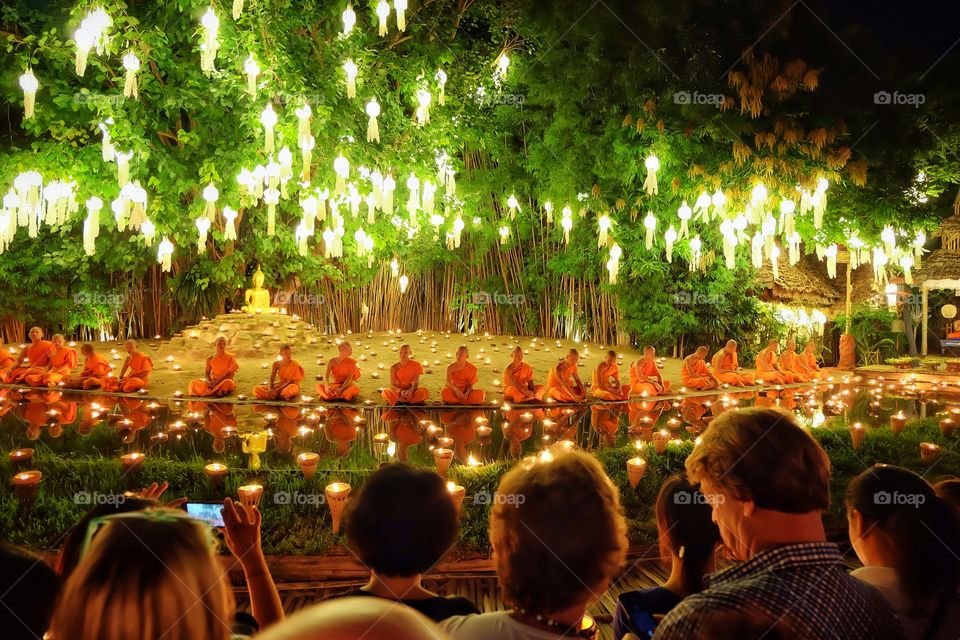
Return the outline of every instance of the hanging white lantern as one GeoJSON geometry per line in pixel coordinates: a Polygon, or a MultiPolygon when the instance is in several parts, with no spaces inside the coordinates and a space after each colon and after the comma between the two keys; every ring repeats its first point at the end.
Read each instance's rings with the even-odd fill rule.
{"type": "Polygon", "coordinates": [[[439,88],[438,95],[438,104],[441,106],[445,105],[445,85],[448,78],[446,72],[441,69],[436,72],[435,77],[438,83],[439,88]]]}
{"type": "Polygon", "coordinates": [[[924,249],[923,248],[926,241],[926,237],[924,231],[918,231],[916,234],[913,245],[914,251],[914,258],[916,262],[916,266],[919,266],[924,249]]]}
{"type": "Polygon", "coordinates": [[[195,222],[198,232],[197,254],[201,254],[205,252],[208,233],[212,222],[206,217],[198,217],[195,222]]]}
{"type": "Polygon", "coordinates": [[[689,243],[691,254],[691,258],[689,266],[689,271],[694,271],[700,269],[702,244],[699,235],[692,237],[689,243]]]}
{"type": "Polygon", "coordinates": [[[795,231],[787,237],[789,256],[789,264],[792,266],[797,264],[800,259],[800,250],[801,236],[795,231]]]}
{"type": "Polygon", "coordinates": [[[34,117],[35,113],[35,99],[39,84],[32,70],[28,68],[26,72],[19,77],[19,83],[24,95],[24,119],[30,119],[34,117]]]}
{"type": "Polygon", "coordinates": [[[347,60],[343,65],[346,81],[346,87],[347,97],[351,99],[356,98],[356,80],[358,73],[358,66],[351,60],[347,60]]]}
{"type": "Polygon", "coordinates": [[[900,265],[904,272],[904,277],[906,285],[913,285],[913,281],[911,269],[914,265],[914,259],[909,253],[905,253],[900,259],[900,265]]]}
{"type": "Polygon", "coordinates": [[[396,12],[397,26],[400,32],[405,32],[406,28],[406,24],[405,13],[408,6],[407,0],[394,0],[394,8],[396,12]]]}
{"type": "Polygon", "coordinates": [[[305,222],[301,221],[295,230],[295,239],[298,247],[298,251],[301,256],[306,256],[308,253],[308,239],[310,234],[305,222]]]}
{"type": "Polygon", "coordinates": [[[684,200],[678,210],[678,216],[680,220],[679,236],[681,239],[689,234],[688,224],[692,216],[692,210],[688,205],[686,201],[684,200]]]}
{"type": "Polygon", "coordinates": [[[776,220],[771,216],[767,216],[764,220],[761,226],[761,231],[764,237],[764,251],[768,258],[773,250],[776,233],[776,220]]]}
{"type": "Polygon", "coordinates": [[[608,237],[608,233],[612,225],[612,222],[610,218],[607,214],[604,214],[599,217],[597,222],[599,231],[598,234],[598,247],[601,247],[607,244],[608,237]]]}
{"type": "Polygon", "coordinates": [[[146,219],[147,197],[147,193],[137,181],[129,184],[121,191],[121,195],[124,195],[124,190],[129,191],[125,197],[129,200],[131,205],[130,212],[130,217],[127,224],[132,228],[139,229],[142,224],[146,219]]]}
{"type": "Polygon", "coordinates": [[[714,208],[714,218],[720,217],[726,205],[726,197],[722,190],[717,189],[711,197],[711,202],[714,208]]]}
{"type": "Polygon", "coordinates": [[[138,98],[138,93],[137,73],[141,65],[139,58],[131,51],[125,54],[122,59],[122,63],[125,70],[124,97],[129,98],[138,98]]]}
{"type": "Polygon", "coordinates": [[[644,183],[644,188],[648,196],[649,195],[658,195],[657,171],[660,169],[660,164],[659,160],[655,155],[651,154],[645,160],[645,167],[647,171],[646,177],[644,183]]]}
{"type": "Polygon", "coordinates": [[[746,208],[749,220],[755,224],[761,222],[765,209],[765,203],[768,197],[768,193],[766,187],[762,184],[758,184],[752,189],[750,206],[746,208]]]}
{"type": "Polygon", "coordinates": [[[815,225],[815,229],[820,229],[822,226],[826,203],[826,192],[830,183],[826,179],[821,177],[817,182],[817,189],[811,197],[811,205],[814,211],[815,225]]]}
{"type": "Polygon", "coordinates": [[[83,243],[85,254],[91,257],[95,252],[95,241],[99,234],[99,216],[104,204],[101,199],[97,197],[92,197],[85,202],[88,215],[84,222],[83,233],[83,243]]]}
{"type": "Polygon", "coordinates": [[[724,220],[720,225],[720,231],[722,235],[724,256],[726,268],[731,269],[735,269],[735,249],[737,242],[736,231],[732,221],[728,220],[724,220]]]}
{"type": "Polygon", "coordinates": [[[77,75],[82,77],[85,73],[89,52],[94,47],[95,35],[87,28],[81,25],[74,34],[74,41],[76,46],[75,61],[75,71],[77,75]]]}
{"type": "Polygon", "coordinates": [[[378,35],[382,37],[387,35],[388,32],[387,21],[390,11],[390,5],[384,0],[380,0],[376,7],[376,13],[379,19],[378,28],[378,35]]]}
{"type": "Polygon", "coordinates": [[[391,273],[392,277],[397,277],[399,274],[399,264],[396,258],[392,258],[390,264],[391,273]]]}
{"type": "Polygon", "coordinates": [[[496,68],[493,74],[493,79],[495,87],[499,89],[503,81],[505,80],[511,61],[509,57],[506,53],[502,53],[496,60],[496,68]]]}
{"type": "Polygon", "coordinates": [[[850,270],[855,270],[858,268],[861,261],[861,253],[865,246],[855,233],[848,238],[847,245],[849,252],[850,270]]]}
{"type": "Polygon", "coordinates": [[[279,167],[279,176],[281,191],[281,198],[288,198],[287,186],[293,174],[292,165],[293,160],[292,153],[288,147],[284,146],[279,152],[277,156],[277,160],[279,167]]]}
{"type": "Polygon", "coordinates": [[[569,206],[565,206],[562,210],[561,227],[563,229],[564,241],[567,246],[569,243],[569,235],[573,225],[572,216],[572,211],[569,206]]]}
{"type": "Polygon", "coordinates": [[[431,93],[424,89],[419,89],[416,94],[417,101],[416,118],[419,126],[423,126],[429,122],[429,109],[432,99],[431,93]]]}
{"type": "Polygon", "coordinates": [[[778,261],[780,254],[780,250],[778,246],[774,246],[772,251],[770,255],[771,267],[772,272],[774,281],[778,280],[779,275],[778,268],[778,261]]]}
{"type": "Polygon", "coordinates": [[[548,225],[553,223],[553,216],[552,214],[553,210],[553,206],[552,202],[548,200],[548,201],[544,202],[543,208],[546,214],[546,222],[548,225]]]}
{"type": "Polygon", "coordinates": [[[105,122],[99,123],[98,126],[102,133],[102,158],[104,162],[112,162],[114,159],[115,149],[112,143],[108,125],[113,123],[112,118],[108,118],[105,122]]]}
{"type": "Polygon", "coordinates": [[[118,184],[122,189],[129,181],[129,162],[135,152],[131,151],[127,152],[115,151],[115,159],[117,164],[118,178],[118,184]]]}
{"type": "Polygon", "coordinates": [[[215,66],[215,60],[219,45],[218,38],[219,20],[213,8],[211,6],[206,12],[201,19],[202,33],[202,41],[200,46],[201,54],[201,68],[205,75],[210,76],[216,71],[215,66]]]}
{"type": "Polygon", "coordinates": [[[737,234],[738,242],[745,242],[747,238],[745,231],[749,224],[749,222],[745,215],[741,213],[736,216],[732,221],[733,227],[737,234]]]}
{"type": "Polygon", "coordinates": [[[412,218],[420,206],[420,199],[419,190],[420,182],[412,171],[406,183],[409,193],[406,209],[412,218]]]}
{"type": "Polygon", "coordinates": [[[312,110],[309,104],[306,103],[295,109],[295,114],[298,119],[298,143],[302,145],[304,141],[312,137],[311,130],[311,124],[312,110]]]}
{"type": "Polygon", "coordinates": [[[666,256],[668,263],[672,263],[672,255],[674,244],[678,238],[678,233],[671,224],[664,235],[666,250],[666,256]]]}
{"type": "Polygon", "coordinates": [[[346,181],[349,176],[350,168],[350,163],[341,153],[334,161],[333,166],[336,176],[336,180],[334,189],[334,193],[338,194],[342,193],[345,187],[346,181]]]}
{"type": "Polygon", "coordinates": [[[461,244],[461,236],[465,226],[463,219],[458,215],[453,224],[454,244],[454,248],[459,248],[461,244]]]}
{"type": "Polygon", "coordinates": [[[619,264],[622,253],[622,249],[618,244],[614,243],[610,248],[609,257],[607,264],[607,268],[609,273],[609,284],[613,285],[617,283],[617,279],[619,270],[619,264]]]}
{"type": "Polygon", "coordinates": [[[501,226],[499,229],[500,240],[500,244],[503,245],[507,244],[508,239],[510,234],[510,228],[507,226],[501,226]]]}
{"type": "Polygon", "coordinates": [[[388,216],[392,215],[393,211],[393,206],[394,192],[396,188],[396,183],[392,175],[388,173],[383,179],[382,188],[382,211],[388,216]]]}
{"type": "Polygon", "coordinates": [[[382,173],[378,170],[376,170],[371,173],[370,180],[372,188],[371,195],[373,197],[374,203],[376,208],[382,209],[383,193],[383,181],[384,179],[382,173]]]}
{"type": "Polygon", "coordinates": [[[693,211],[697,215],[697,219],[706,222],[710,221],[709,209],[711,202],[711,196],[704,190],[697,198],[693,207],[693,211]]]}
{"type": "Polygon", "coordinates": [[[781,217],[779,226],[781,231],[788,236],[794,234],[795,228],[794,213],[796,209],[796,205],[791,199],[785,199],[781,201],[780,206],[781,217]]]}
{"type": "Polygon", "coordinates": [[[260,121],[264,128],[264,152],[268,154],[273,153],[275,146],[275,139],[274,128],[278,119],[277,115],[273,108],[272,103],[268,102],[265,107],[260,116],[260,121]]]}
{"type": "Polygon", "coordinates": [[[886,282],[886,265],[888,264],[889,258],[882,247],[873,247],[873,257],[872,261],[873,265],[875,282],[877,286],[879,286],[886,282]]]}
{"type": "Polygon", "coordinates": [[[511,220],[515,219],[516,214],[519,209],[519,203],[515,195],[511,194],[508,199],[507,203],[509,215],[511,220]]]}
{"type": "Polygon", "coordinates": [[[400,276],[398,284],[400,289],[400,293],[403,294],[405,293],[409,285],[409,277],[405,274],[400,276]]]}
{"type": "Polygon", "coordinates": [[[224,206],[222,212],[224,220],[224,241],[232,241],[237,239],[236,233],[235,222],[238,215],[237,211],[228,206],[224,206]]]}
{"type": "Polygon", "coordinates": [[[268,209],[267,210],[267,235],[271,236],[275,235],[276,207],[280,198],[280,191],[272,187],[265,190],[263,195],[265,204],[267,204],[268,209]]]}
{"type": "Polygon", "coordinates": [[[252,53],[250,53],[244,64],[244,69],[247,81],[247,91],[252,97],[256,97],[257,91],[257,79],[261,70],[252,53]]]}
{"type": "Polygon", "coordinates": [[[832,279],[836,279],[838,246],[835,244],[830,244],[824,250],[824,254],[827,260],[827,268],[828,276],[832,279]]]}
{"type": "Polygon", "coordinates": [[[242,14],[244,6],[244,0],[233,0],[232,7],[232,17],[235,21],[239,19],[242,14]]]}
{"type": "Polygon", "coordinates": [[[311,179],[312,154],[315,147],[315,137],[311,135],[301,140],[298,143],[301,153],[302,173],[301,175],[304,182],[309,183],[311,179]]]}
{"type": "Polygon", "coordinates": [[[158,246],[157,258],[161,266],[163,272],[167,272],[171,271],[172,265],[172,255],[174,250],[174,246],[170,240],[165,236],[158,246]]]}
{"type": "Polygon", "coordinates": [[[152,246],[155,238],[156,229],[154,224],[148,219],[141,224],[140,230],[144,238],[145,246],[152,246]]]}
{"type": "Polygon", "coordinates": [[[755,269],[760,269],[763,264],[764,234],[759,229],[753,237],[751,243],[751,256],[752,264],[755,269]]]}
{"type": "Polygon", "coordinates": [[[896,236],[894,230],[889,226],[885,226],[880,235],[881,239],[885,246],[885,251],[888,256],[892,256],[895,251],[896,236]]]}
{"type": "Polygon", "coordinates": [[[380,142],[380,133],[377,119],[381,112],[381,108],[376,98],[372,98],[365,107],[365,111],[368,116],[367,139],[368,142],[380,142]]]}
{"type": "Polygon", "coordinates": [[[426,215],[431,216],[434,214],[435,208],[435,194],[438,187],[430,180],[424,180],[422,187],[422,208],[426,215]]]}
{"type": "Polygon", "coordinates": [[[643,221],[644,226],[646,230],[645,241],[645,247],[649,252],[653,247],[654,232],[656,228],[657,222],[656,218],[651,211],[649,211],[643,221]]]}
{"type": "Polygon", "coordinates": [[[341,33],[344,36],[348,36],[356,24],[357,17],[355,12],[349,4],[342,14],[343,29],[341,33]]]}
{"type": "Polygon", "coordinates": [[[367,221],[369,225],[373,225],[375,222],[376,200],[372,192],[363,198],[367,207],[367,221]]]}
{"type": "Polygon", "coordinates": [[[215,218],[216,212],[216,203],[219,197],[219,191],[213,183],[210,183],[203,189],[202,196],[206,204],[205,205],[204,215],[207,220],[211,221],[215,218]]]}

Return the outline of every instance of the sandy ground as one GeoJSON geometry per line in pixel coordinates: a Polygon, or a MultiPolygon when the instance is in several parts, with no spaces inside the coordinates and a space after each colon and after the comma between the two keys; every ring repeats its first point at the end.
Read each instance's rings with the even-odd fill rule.
{"type": "MultiPolygon", "coordinates": [[[[463,344],[470,349],[470,360],[479,370],[479,387],[486,390],[490,399],[499,398],[503,368],[510,362],[510,351],[519,344],[526,352],[525,359],[534,369],[536,382],[545,383],[548,369],[572,347],[581,352],[580,378],[588,384],[593,370],[610,346],[600,344],[510,336],[453,334],[430,331],[403,333],[381,332],[327,336],[293,316],[254,316],[238,313],[223,315],[201,323],[168,340],[142,340],[140,346],[154,361],[155,369],[149,385],[150,395],[166,396],[178,391],[186,392],[188,381],[203,376],[205,358],[214,351],[213,343],[218,335],[225,335],[230,342],[228,350],[236,354],[241,369],[236,377],[239,394],[250,395],[252,387],[267,381],[270,366],[281,343],[291,344],[294,356],[307,372],[301,392],[314,396],[316,382],[324,375],[328,360],[337,355],[337,340],[349,340],[362,373],[359,383],[363,399],[379,400],[379,389],[389,385],[389,368],[398,358],[397,351],[402,344],[411,344],[414,358],[422,363],[426,371],[420,382],[430,391],[430,402],[439,402],[447,365],[452,362],[457,348],[463,344]]],[[[111,356],[118,372],[125,356],[122,343],[99,343],[94,346],[102,353],[111,356]]],[[[614,347],[621,356],[621,381],[628,383],[628,366],[642,354],[631,348],[614,347]]],[[[668,357],[663,363],[663,375],[672,381],[675,389],[680,387],[680,361],[668,357]]]]}

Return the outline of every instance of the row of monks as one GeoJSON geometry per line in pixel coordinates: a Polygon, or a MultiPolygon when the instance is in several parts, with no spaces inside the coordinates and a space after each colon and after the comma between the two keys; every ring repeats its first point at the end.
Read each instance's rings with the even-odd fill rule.
{"type": "MultiPolygon", "coordinates": [[[[112,376],[113,366],[87,343],[80,350],[85,359],[83,369],[76,375],[77,354],[58,333],[48,342],[38,326],[29,330],[30,344],[16,358],[0,347],[0,381],[13,384],[130,393],[146,388],[154,364],[132,339],[124,344],[127,355],[118,377],[112,376]]],[[[712,357],[712,368],[706,365],[707,347],[701,347],[684,359],[681,374],[685,389],[706,390],[725,385],[740,387],[761,383],[780,384],[811,381],[821,376],[813,342],[799,355],[791,339],[781,355],[775,339],[757,355],[755,376],[739,368],[736,342],[731,340],[712,357]]],[[[548,371],[546,385],[536,384],[532,367],[524,361],[523,348],[514,348],[511,362],[504,370],[502,383],[504,400],[511,403],[543,402],[584,403],[589,395],[578,374],[579,354],[574,348],[548,371]]],[[[670,382],[662,377],[653,347],[646,347],[642,358],[630,365],[628,386],[621,383],[616,351],[609,351],[593,371],[589,397],[606,401],[622,401],[631,396],[650,397],[671,393],[670,382]]],[[[409,344],[399,348],[399,361],[390,368],[390,386],[380,392],[389,405],[419,405],[429,401],[429,391],[419,383],[425,368],[412,358],[409,344]]],[[[361,374],[348,341],[338,344],[338,356],[329,361],[323,381],[316,385],[317,396],[324,401],[355,401],[361,393],[356,382],[361,374]]],[[[226,350],[226,338],[217,338],[214,353],[206,359],[204,377],[189,383],[188,395],[198,397],[224,397],[236,389],[234,378],[240,367],[234,355],[226,350]]],[[[455,362],[448,366],[440,400],[449,405],[483,405],[487,393],[478,387],[478,369],[470,362],[467,346],[459,347],[455,362]]],[[[305,369],[292,356],[291,346],[283,345],[272,367],[268,383],[252,388],[257,399],[291,401],[299,398],[305,369]]]]}

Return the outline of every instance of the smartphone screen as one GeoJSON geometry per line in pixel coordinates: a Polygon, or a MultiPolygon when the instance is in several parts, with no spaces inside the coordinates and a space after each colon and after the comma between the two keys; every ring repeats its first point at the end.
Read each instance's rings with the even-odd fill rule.
{"type": "Polygon", "coordinates": [[[224,524],[221,513],[222,503],[216,502],[187,502],[185,506],[189,516],[208,523],[211,527],[218,528],[223,528],[224,524]]]}
{"type": "Polygon", "coordinates": [[[629,617],[635,633],[641,638],[653,638],[657,623],[649,612],[642,608],[638,607],[628,608],[629,617]]]}

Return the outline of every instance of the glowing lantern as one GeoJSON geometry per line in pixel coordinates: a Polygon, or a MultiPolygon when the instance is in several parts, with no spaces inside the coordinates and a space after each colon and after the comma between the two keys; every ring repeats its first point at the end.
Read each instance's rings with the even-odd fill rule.
{"type": "Polygon", "coordinates": [[[219,191],[211,182],[203,189],[202,196],[206,203],[204,214],[207,220],[211,221],[215,218],[216,212],[216,203],[219,197],[219,191]]]}
{"type": "Polygon", "coordinates": [[[599,217],[597,222],[599,231],[598,236],[598,247],[601,247],[607,244],[608,237],[608,233],[612,225],[612,222],[610,218],[607,214],[604,214],[599,217]]]}
{"type": "Polygon", "coordinates": [[[681,239],[689,234],[688,223],[692,216],[692,211],[685,200],[684,200],[678,210],[678,216],[680,220],[679,236],[681,239]]]}
{"type": "Polygon", "coordinates": [[[622,255],[622,249],[618,244],[614,243],[610,248],[609,259],[606,265],[609,273],[609,284],[613,285],[617,283],[617,279],[619,268],[619,262],[622,255]]]}
{"type": "Polygon", "coordinates": [[[356,23],[357,18],[355,12],[349,4],[348,6],[344,11],[342,15],[343,28],[342,33],[343,37],[349,35],[356,23]]]}
{"type": "Polygon", "coordinates": [[[381,209],[388,215],[391,215],[393,211],[393,195],[396,188],[396,183],[391,174],[387,174],[383,179],[382,189],[383,195],[383,200],[381,209]]]}
{"type": "Polygon", "coordinates": [[[381,107],[376,99],[372,98],[365,107],[365,111],[368,116],[367,142],[380,142],[380,133],[377,119],[381,112],[381,107]]]}
{"type": "Polygon", "coordinates": [[[264,201],[267,205],[268,210],[267,225],[267,235],[271,236],[275,235],[276,210],[276,206],[279,202],[280,194],[279,190],[271,187],[264,191],[264,201]]]}
{"type": "Polygon", "coordinates": [[[260,116],[260,121],[264,128],[264,151],[268,154],[273,153],[275,146],[274,128],[277,122],[277,115],[272,106],[272,103],[268,102],[260,116]]]}
{"type": "Polygon", "coordinates": [[[544,210],[546,214],[546,222],[548,225],[553,223],[553,216],[552,214],[553,210],[553,205],[551,201],[546,201],[543,206],[544,210]]]}
{"type": "Polygon", "coordinates": [[[462,218],[458,215],[453,224],[454,242],[454,247],[459,249],[461,242],[461,234],[465,227],[465,224],[462,218]]]}
{"type": "Polygon", "coordinates": [[[409,192],[408,201],[406,207],[409,214],[413,217],[420,206],[420,198],[419,189],[420,183],[415,174],[412,171],[406,183],[409,192]]]}
{"type": "Polygon", "coordinates": [[[760,269],[763,264],[763,259],[764,237],[762,231],[758,230],[753,237],[751,243],[751,255],[752,263],[755,269],[760,269]]]}
{"type": "Polygon", "coordinates": [[[235,225],[235,221],[237,217],[237,211],[228,206],[224,206],[222,212],[224,219],[224,240],[230,241],[237,239],[235,225]]]}
{"type": "Polygon", "coordinates": [[[722,190],[718,189],[714,193],[711,198],[711,202],[715,209],[714,213],[714,217],[718,217],[724,208],[726,203],[726,197],[722,190]]]}
{"type": "Polygon", "coordinates": [[[167,272],[171,271],[172,263],[172,257],[174,246],[170,240],[165,236],[158,247],[157,258],[161,266],[163,272],[167,272]]]}
{"type": "Polygon", "coordinates": [[[88,215],[84,222],[83,235],[83,244],[86,255],[94,255],[95,251],[95,240],[99,234],[99,214],[103,207],[103,203],[101,199],[97,197],[92,197],[85,202],[88,215]]]}
{"type": "Polygon", "coordinates": [[[896,237],[893,229],[889,226],[885,226],[881,233],[881,239],[885,246],[886,254],[889,256],[894,254],[895,250],[896,237]]]}
{"type": "Polygon", "coordinates": [[[39,84],[36,77],[33,73],[32,69],[27,69],[27,71],[19,77],[19,83],[24,95],[24,119],[29,119],[34,117],[35,113],[35,99],[39,84]]]}
{"type": "Polygon", "coordinates": [[[572,218],[572,211],[569,206],[565,206],[562,211],[561,226],[563,230],[565,244],[569,245],[569,235],[573,225],[572,218]]]}
{"type": "Polygon", "coordinates": [[[701,254],[702,244],[699,235],[692,237],[689,243],[691,254],[691,258],[689,266],[689,271],[694,271],[699,269],[701,260],[701,254]]]}
{"type": "Polygon", "coordinates": [[[301,176],[304,182],[309,183],[311,176],[312,153],[315,146],[315,137],[311,135],[303,139],[298,142],[301,152],[302,173],[301,176]]]}
{"type": "Polygon", "coordinates": [[[350,168],[350,162],[341,154],[334,160],[333,167],[336,174],[336,179],[334,191],[338,194],[342,192],[345,188],[346,180],[349,176],[350,168]]]}
{"type": "Polygon", "coordinates": [[[130,98],[134,98],[138,97],[138,91],[137,74],[141,65],[139,58],[132,52],[127,52],[122,59],[122,63],[125,70],[124,97],[130,98]]]}
{"type": "Polygon", "coordinates": [[[406,29],[405,11],[408,5],[407,0],[394,0],[394,8],[396,12],[396,16],[398,29],[403,33],[406,29]]]}
{"type": "Polygon", "coordinates": [[[445,85],[448,78],[446,72],[441,69],[436,72],[435,77],[438,83],[439,88],[438,97],[438,104],[442,106],[445,105],[445,85]]]}
{"type": "Polygon", "coordinates": [[[698,220],[702,220],[707,223],[710,220],[709,209],[711,202],[711,197],[706,191],[700,192],[700,194],[694,204],[693,211],[697,214],[698,220]]]}
{"type": "Polygon", "coordinates": [[[913,285],[913,280],[911,270],[914,265],[914,258],[909,254],[904,254],[900,260],[900,265],[904,272],[905,283],[908,285],[913,285]]]}
{"type": "Polygon", "coordinates": [[[653,246],[654,233],[656,228],[657,221],[651,210],[648,213],[644,219],[643,223],[646,230],[645,241],[645,246],[647,250],[651,250],[653,246]]]}
{"type": "MultiPolygon", "coordinates": [[[[154,224],[148,219],[141,224],[140,230],[143,235],[146,246],[152,246],[155,236],[156,229],[154,224]]],[[[172,253],[172,247],[171,249],[171,255],[172,253]]]]}
{"type": "Polygon", "coordinates": [[[651,154],[645,160],[645,167],[647,171],[646,177],[644,183],[644,189],[648,195],[658,195],[657,171],[660,169],[660,164],[659,160],[656,156],[651,154]]]}
{"type": "Polygon", "coordinates": [[[358,73],[358,66],[351,60],[347,60],[343,65],[346,81],[347,97],[352,99],[356,97],[356,80],[358,73]]]}
{"type": "Polygon", "coordinates": [[[208,232],[212,222],[206,217],[200,217],[195,222],[198,232],[198,242],[197,246],[199,255],[205,252],[208,232]]]}
{"type": "Polygon", "coordinates": [[[826,203],[826,193],[829,183],[825,178],[819,178],[817,182],[817,189],[811,197],[811,204],[814,212],[815,228],[819,230],[822,226],[826,203]]]}
{"type": "Polygon", "coordinates": [[[500,244],[503,245],[507,244],[508,239],[510,234],[510,228],[507,226],[501,226],[499,229],[500,240],[500,244]]]}
{"type": "MultiPolygon", "coordinates": [[[[789,259],[789,264],[792,266],[798,264],[800,257],[800,251],[799,253],[801,239],[800,235],[795,230],[793,233],[787,236],[789,259]]],[[[851,260],[853,259],[851,251],[851,260]]]]}
{"type": "Polygon", "coordinates": [[[376,13],[379,19],[378,34],[380,37],[387,35],[388,31],[387,25],[387,21],[390,11],[389,4],[384,0],[380,0],[376,7],[376,13]]]}
{"type": "Polygon", "coordinates": [[[401,294],[405,293],[409,285],[409,277],[405,274],[399,277],[399,285],[401,294]]]}
{"type": "Polygon", "coordinates": [[[508,209],[511,220],[515,219],[516,214],[519,208],[519,204],[517,199],[515,195],[511,194],[508,199],[507,202],[508,209]]]}
{"type": "Polygon", "coordinates": [[[913,245],[914,249],[914,257],[918,266],[919,266],[923,252],[923,248],[926,241],[926,237],[923,231],[918,231],[916,234],[913,245]]]}
{"type": "Polygon", "coordinates": [[[419,126],[423,126],[429,122],[429,107],[433,98],[430,93],[424,89],[421,89],[416,92],[417,104],[415,115],[419,126]]]}
{"type": "Polygon", "coordinates": [[[82,26],[75,32],[74,39],[76,45],[75,62],[75,71],[78,76],[84,76],[89,52],[93,48],[95,36],[88,28],[82,26]]]}
{"type": "Polygon", "coordinates": [[[836,244],[831,244],[824,249],[824,254],[827,259],[827,271],[830,278],[836,278],[837,257],[838,249],[836,244]]]}
{"type": "Polygon", "coordinates": [[[117,164],[118,178],[118,184],[122,189],[129,181],[129,161],[133,156],[133,151],[125,152],[115,151],[115,159],[117,164]]]}
{"type": "Polygon", "coordinates": [[[435,195],[437,187],[432,181],[427,180],[423,182],[422,197],[422,207],[424,211],[428,216],[432,216],[434,214],[435,206],[435,195]]]}
{"type": "Polygon", "coordinates": [[[666,255],[668,263],[672,263],[672,253],[674,244],[678,238],[677,232],[672,225],[670,225],[664,236],[666,247],[666,255]]]}
{"type": "Polygon", "coordinates": [[[234,20],[237,20],[241,17],[244,5],[244,0],[233,0],[232,7],[232,16],[234,20]]]}
{"type": "Polygon", "coordinates": [[[393,258],[390,263],[391,275],[396,278],[399,274],[399,264],[395,257],[393,258]]]}
{"type": "Polygon", "coordinates": [[[251,53],[246,60],[244,64],[244,69],[247,79],[247,91],[251,96],[256,97],[257,89],[257,78],[261,70],[257,62],[251,53]]]}
{"type": "Polygon", "coordinates": [[[105,122],[99,123],[97,127],[101,130],[102,136],[102,158],[104,162],[112,162],[114,159],[115,149],[112,143],[110,133],[107,124],[113,124],[112,118],[108,118],[105,122]]]}
{"type": "Polygon", "coordinates": [[[723,240],[723,248],[726,267],[732,270],[735,266],[735,248],[737,243],[736,232],[732,221],[728,220],[724,220],[720,226],[720,230],[723,240]]]}
{"type": "Polygon", "coordinates": [[[218,39],[219,19],[211,6],[201,19],[202,33],[202,41],[200,46],[201,54],[201,69],[207,76],[211,76],[215,70],[215,60],[219,44],[218,39]]]}

